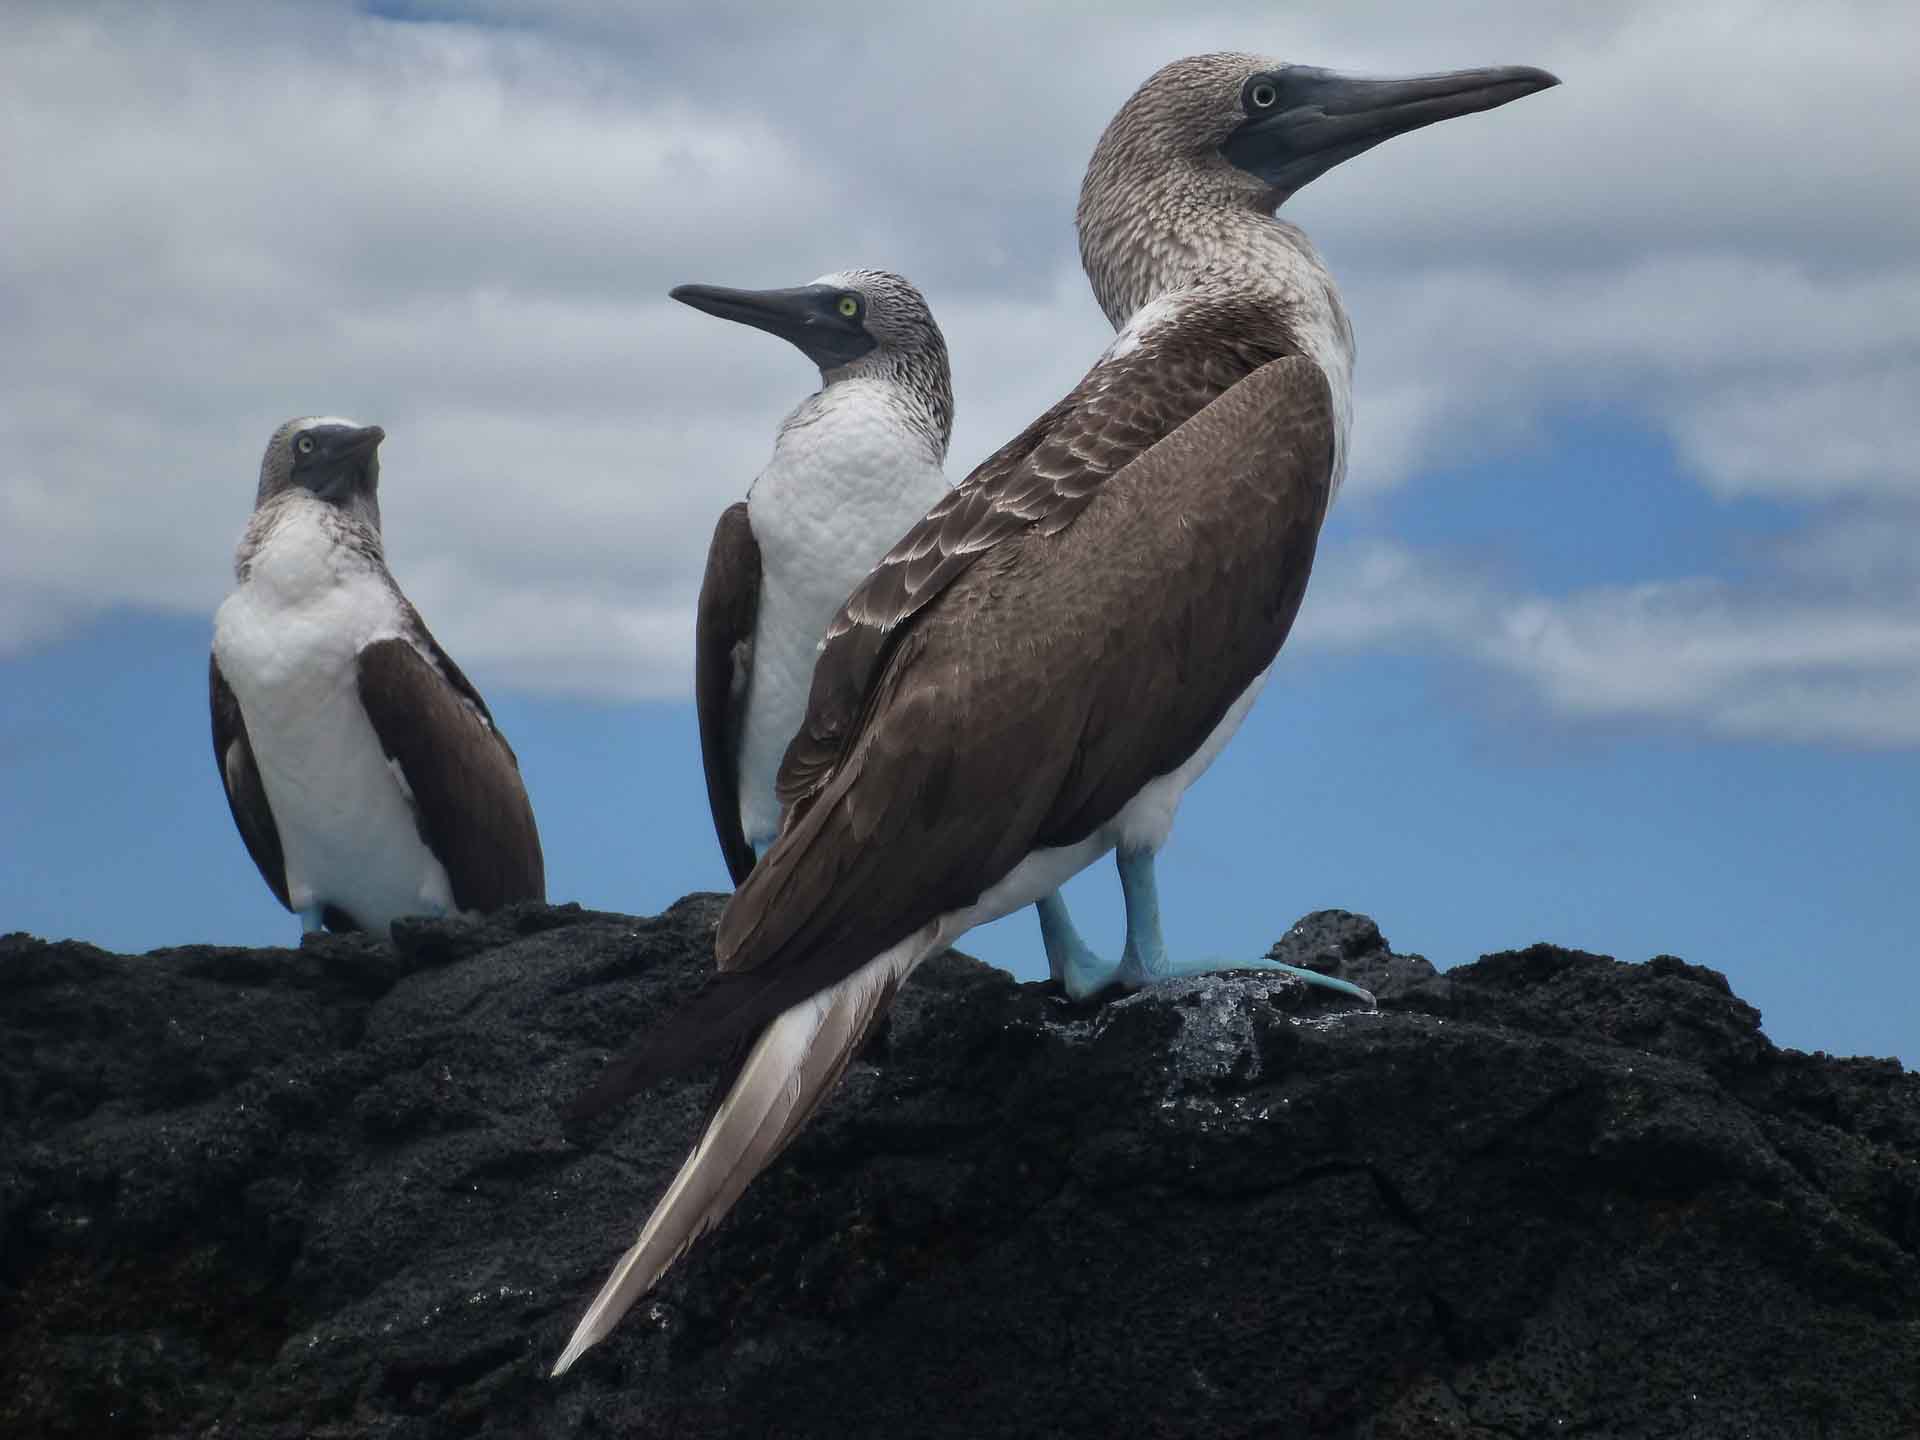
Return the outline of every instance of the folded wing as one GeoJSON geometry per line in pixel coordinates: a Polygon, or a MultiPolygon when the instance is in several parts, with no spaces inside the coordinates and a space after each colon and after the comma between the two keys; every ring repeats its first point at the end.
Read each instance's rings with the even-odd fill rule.
{"type": "MultiPolygon", "coordinates": [[[[604,1076],[582,1105],[595,1110],[657,1079],[723,1053],[791,1007],[832,987],[939,916],[968,908],[1036,849],[1071,845],[1108,823],[1145,784],[1190,756],[1279,650],[1303,596],[1330,488],[1333,448],[1332,404],[1324,375],[1308,360],[1290,356],[1260,366],[1093,489],[1069,523],[1046,525],[1057,508],[978,555],[937,589],[898,606],[907,613],[890,630],[849,617],[882,577],[876,572],[835,624],[844,646],[883,639],[844,745],[789,814],[779,838],[729,904],[719,927],[715,981],[604,1076]]],[[[833,734],[841,721],[812,722],[837,702],[817,670],[808,734],[833,734]]],[[[910,566],[911,534],[891,568],[910,566]]]]}
{"type": "Polygon", "coordinates": [[[446,867],[456,905],[463,910],[491,911],[518,899],[544,899],[544,861],[534,817],[513,751],[496,727],[478,691],[412,615],[426,651],[405,639],[380,640],[363,648],[358,658],[358,691],[367,715],[390,762],[396,766],[409,791],[423,838],[446,867]]]}
{"type": "Polygon", "coordinates": [[[284,908],[291,909],[282,843],[257,764],[237,697],[225,680],[216,657],[210,657],[209,689],[214,755],[235,824],[258,870],[284,908]]]}
{"type": "Polygon", "coordinates": [[[696,623],[695,697],[702,754],[710,808],[716,832],[733,884],[738,886],[752,869],[756,857],[743,831],[738,781],[740,735],[746,679],[750,668],[762,573],[761,552],[752,532],[746,503],[735,503],[722,513],[711,543],[698,604],[696,623]]]}

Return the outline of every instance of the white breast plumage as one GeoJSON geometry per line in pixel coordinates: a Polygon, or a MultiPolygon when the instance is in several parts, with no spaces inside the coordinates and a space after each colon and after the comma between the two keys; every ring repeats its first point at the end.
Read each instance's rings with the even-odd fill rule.
{"type": "Polygon", "coordinates": [[[450,911],[454,904],[446,871],[422,841],[405,783],[390,764],[359,700],[357,657],[366,644],[402,634],[401,600],[382,568],[338,542],[325,507],[317,501],[290,504],[254,554],[246,581],[228,597],[215,616],[214,654],[240,705],[285,855],[289,899],[296,911],[327,902],[349,909],[362,923],[383,930],[396,916],[450,911]]]}
{"type": "Polygon", "coordinates": [[[935,503],[946,488],[944,474],[928,453],[924,436],[905,421],[886,384],[850,379],[811,396],[783,423],[772,460],[749,492],[749,521],[761,553],[762,581],[739,757],[739,789],[743,830],[751,843],[764,848],[778,831],[779,809],[773,793],[774,776],[804,715],[820,639],[835,613],[896,540],[935,503]]]}

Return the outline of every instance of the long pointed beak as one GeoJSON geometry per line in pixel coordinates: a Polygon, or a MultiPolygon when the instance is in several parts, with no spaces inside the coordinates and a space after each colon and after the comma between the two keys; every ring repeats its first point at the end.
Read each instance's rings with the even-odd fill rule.
{"type": "Polygon", "coordinates": [[[756,291],[695,284],[675,286],[668,294],[674,299],[709,314],[761,329],[793,343],[825,372],[849,363],[873,349],[876,343],[859,319],[842,315],[837,307],[842,293],[828,285],[817,285],[756,291]]]}
{"type": "Polygon", "coordinates": [[[817,323],[819,310],[813,286],[765,290],[748,290],[700,284],[682,284],[669,291],[670,298],[717,317],[750,325],[796,343],[809,327],[817,323]]]}
{"type": "Polygon", "coordinates": [[[1475,69],[1396,79],[1354,77],[1311,67],[1288,67],[1273,76],[1274,101],[1269,114],[1250,116],[1222,146],[1222,152],[1233,165],[1256,174],[1283,191],[1293,192],[1336,165],[1388,139],[1443,120],[1495,108],[1560,83],[1554,75],[1535,67],[1514,66],[1475,69]]]}

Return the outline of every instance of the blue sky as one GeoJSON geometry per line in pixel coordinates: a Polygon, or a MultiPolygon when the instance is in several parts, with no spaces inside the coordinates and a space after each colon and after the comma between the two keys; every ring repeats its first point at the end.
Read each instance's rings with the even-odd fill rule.
{"type": "MultiPolygon", "coordinates": [[[[1247,727],[1185,804],[1162,864],[1171,944],[1188,953],[1256,955],[1304,911],[1334,905],[1372,913],[1395,944],[1446,964],[1541,939],[1636,959],[1666,951],[1726,971],[1782,1044],[1920,1060],[1920,469],[1920,219],[1920,162],[1896,117],[1920,54],[1920,22],[1898,5],[1587,8],[1478,3],[1437,19],[1383,5],[1127,7],[1091,33],[1060,17],[959,27],[934,8],[853,7],[823,29],[770,7],[753,15],[498,3],[406,6],[404,23],[327,3],[116,11],[25,5],[0,22],[0,83],[14,100],[0,163],[21,203],[0,242],[0,435],[0,925],[134,949],[186,941],[283,942],[295,929],[256,877],[226,815],[206,736],[204,651],[267,432],[290,414],[340,412],[388,426],[382,497],[394,571],[486,695],[520,754],[545,837],[553,897],[645,913],[724,877],[708,832],[687,683],[692,602],[711,518],[752,480],[779,417],[817,381],[779,342],[668,305],[671,283],[791,284],[848,264],[889,265],[921,283],[952,343],[960,418],[949,472],[957,476],[1072,383],[1108,334],[1074,265],[1070,213],[1080,165],[1111,110],[1158,62],[1201,48],[1242,48],[1380,72],[1517,60],[1556,69],[1562,90],[1383,146],[1290,204],[1340,276],[1361,342],[1352,476],[1330,522],[1299,630],[1247,727]],[[858,71],[826,97],[805,78],[824,63],[858,71]],[[1820,135],[1779,97],[1824,95],[1820,135]]],[[[1026,977],[1040,969],[1033,921],[1016,915],[965,943],[1026,977]]],[[[1089,937],[1118,944],[1117,888],[1102,865],[1069,890],[1089,937]]]]}

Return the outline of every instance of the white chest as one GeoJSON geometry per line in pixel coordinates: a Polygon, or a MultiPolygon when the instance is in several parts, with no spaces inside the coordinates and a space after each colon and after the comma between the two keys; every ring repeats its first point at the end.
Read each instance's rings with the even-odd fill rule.
{"type": "Polygon", "coordinates": [[[749,492],[750,515],[765,574],[783,597],[818,601],[827,591],[838,591],[829,602],[836,609],[856,580],[864,576],[892,544],[946,489],[944,474],[919,435],[887,400],[887,388],[870,381],[848,381],[809,398],[781,428],[772,458],[749,492]]]}
{"type": "Polygon", "coordinates": [[[284,850],[289,896],[296,910],[331,902],[381,930],[400,915],[441,912],[452,908],[451,888],[443,868],[421,840],[405,781],[388,761],[357,693],[357,656],[367,643],[401,634],[401,601],[384,577],[362,558],[333,544],[318,521],[297,513],[282,522],[255,555],[249,578],[224,601],[215,617],[214,654],[238,701],[284,850]]]}
{"type": "Polygon", "coordinates": [[[385,577],[364,558],[338,546],[319,517],[297,510],[278,523],[253,557],[248,577],[220,607],[215,620],[215,649],[228,680],[247,708],[278,727],[302,724],[342,686],[353,687],[355,657],[368,642],[400,633],[401,603],[385,577]]]}
{"type": "Polygon", "coordinates": [[[924,442],[863,382],[847,382],[814,397],[783,427],[772,461],[749,492],[749,517],[762,560],[762,582],[739,760],[742,823],[750,842],[764,846],[778,830],[779,813],[772,786],[787,746],[802,722],[820,639],[835,613],[892,545],[935,503],[947,488],[943,472],[929,457],[924,442]]]}

